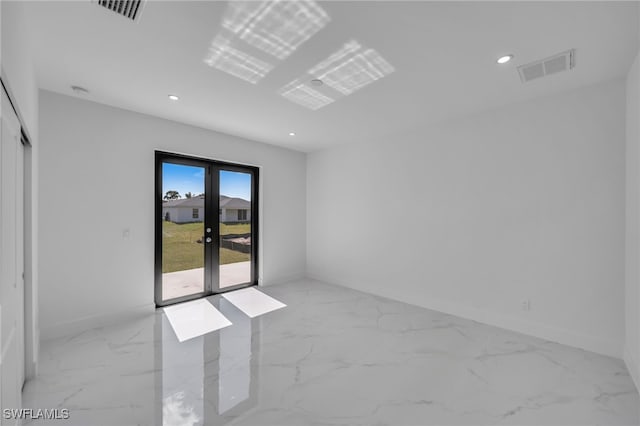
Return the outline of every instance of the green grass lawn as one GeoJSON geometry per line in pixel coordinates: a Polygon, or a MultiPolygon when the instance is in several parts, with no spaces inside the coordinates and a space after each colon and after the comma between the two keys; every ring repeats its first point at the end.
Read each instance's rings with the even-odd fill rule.
{"type": "Polygon", "coordinates": [[[251,224],[240,224],[234,225],[220,224],[220,235],[237,234],[245,234],[251,232],[251,224]]]}
{"type": "MultiPolygon", "coordinates": [[[[204,244],[196,242],[204,235],[204,225],[202,222],[183,224],[179,224],[163,221],[163,239],[162,243],[163,251],[162,256],[163,260],[162,273],[198,268],[204,266],[204,244]]],[[[220,251],[220,264],[227,264],[251,260],[249,253],[243,253],[223,248],[220,251]]],[[[250,224],[229,225],[221,224],[221,235],[234,234],[241,234],[250,232],[250,224]]]]}

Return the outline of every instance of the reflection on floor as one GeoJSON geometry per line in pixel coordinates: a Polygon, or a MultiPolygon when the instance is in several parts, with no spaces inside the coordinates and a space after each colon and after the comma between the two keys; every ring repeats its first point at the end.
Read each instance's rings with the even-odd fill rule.
{"type": "MultiPolygon", "coordinates": [[[[192,338],[201,336],[231,325],[230,321],[205,298],[186,302],[162,308],[179,341],[183,342],[192,338]]],[[[287,306],[253,287],[226,292],[222,297],[247,316],[253,318],[287,306]]]]}
{"type": "MultiPolygon", "coordinates": [[[[167,273],[162,274],[163,296],[165,300],[173,299],[179,297],[199,293],[204,291],[204,267],[167,273]]],[[[224,288],[239,284],[250,282],[251,278],[251,261],[243,261],[224,265],[220,265],[220,288],[224,288]]]]}
{"type": "Polygon", "coordinates": [[[187,302],[163,308],[164,313],[173,329],[179,342],[183,342],[189,339],[203,335],[231,325],[233,324],[205,298],[193,301],[187,302]]]}
{"type": "Polygon", "coordinates": [[[285,304],[267,295],[253,287],[252,287],[229,292],[222,294],[223,297],[248,316],[253,318],[287,306],[285,304]]]}
{"type": "Polygon", "coordinates": [[[259,353],[258,341],[253,341],[252,337],[253,327],[251,319],[236,309],[224,299],[218,299],[214,305],[234,324],[215,333],[192,339],[179,345],[163,343],[167,341],[173,341],[172,331],[163,318],[162,325],[162,346],[161,353],[156,354],[162,373],[156,382],[156,397],[159,402],[157,410],[150,419],[158,419],[153,422],[149,420],[147,424],[160,424],[168,426],[223,424],[235,415],[256,406],[258,373],[257,366],[252,366],[251,357],[259,353]]]}
{"type": "Polygon", "coordinates": [[[117,326],[97,329],[42,344],[40,377],[25,384],[24,405],[30,408],[69,408],[70,420],[56,420],[55,425],[225,425],[288,425],[321,424],[331,425],[522,424],[639,424],[640,399],[622,361],[335,286],[312,281],[302,281],[260,289],[287,304],[287,308],[251,319],[220,296],[207,298],[234,324],[214,332],[179,343],[161,309],[154,315],[117,326]]]}

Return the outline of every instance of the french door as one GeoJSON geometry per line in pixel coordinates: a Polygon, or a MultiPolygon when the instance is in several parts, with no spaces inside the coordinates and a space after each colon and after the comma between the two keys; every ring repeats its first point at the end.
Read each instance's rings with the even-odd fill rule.
{"type": "Polygon", "coordinates": [[[257,280],[258,168],[169,153],[156,151],[155,232],[155,299],[157,307],[194,299],[217,293],[257,284],[257,280]]]}

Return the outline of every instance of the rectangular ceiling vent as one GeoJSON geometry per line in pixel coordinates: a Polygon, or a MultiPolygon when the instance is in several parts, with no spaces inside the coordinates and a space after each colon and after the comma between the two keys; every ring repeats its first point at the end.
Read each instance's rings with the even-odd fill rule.
{"type": "Polygon", "coordinates": [[[529,63],[524,65],[518,66],[518,72],[523,83],[549,75],[564,71],[573,69],[575,65],[575,49],[571,49],[544,59],[529,63]]]}
{"type": "Polygon", "coordinates": [[[143,6],[144,0],[97,0],[97,4],[118,14],[134,21],[138,20],[142,10],[143,6]]]}

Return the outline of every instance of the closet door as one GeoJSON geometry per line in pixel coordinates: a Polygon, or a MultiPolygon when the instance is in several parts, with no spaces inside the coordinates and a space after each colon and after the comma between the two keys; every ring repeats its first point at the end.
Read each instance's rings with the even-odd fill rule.
{"type": "MultiPolygon", "coordinates": [[[[23,174],[23,151],[19,122],[4,90],[0,89],[1,103],[0,177],[0,305],[0,337],[2,358],[0,362],[1,381],[2,383],[0,396],[2,408],[21,408],[21,391],[24,380],[24,306],[23,263],[23,174]]],[[[12,421],[2,419],[3,424],[8,424],[12,421]]]]}

